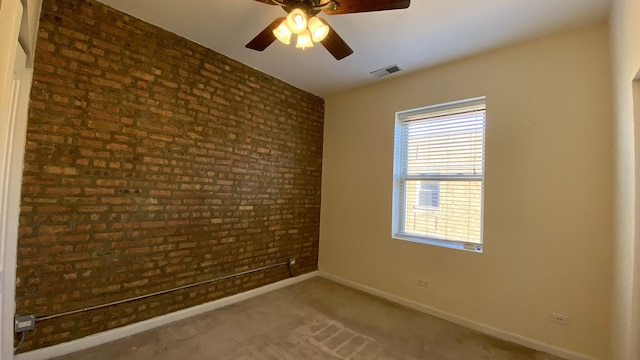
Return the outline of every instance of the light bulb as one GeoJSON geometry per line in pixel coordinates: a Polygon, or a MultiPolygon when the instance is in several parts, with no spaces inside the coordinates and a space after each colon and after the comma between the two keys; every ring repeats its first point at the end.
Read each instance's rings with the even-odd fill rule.
{"type": "Polygon", "coordinates": [[[298,34],[298,38],[296,46],[296,48],[301,48],[303,49],[307,47],[314,47],[309,30],[304,30],[302,33],[298,34]]]}
{"type": "Polygon", "coordinates": [[[304,31],[307,27],[307,16],[305,12],[300,8],[296,8],[289,13],[286,19],[286,23],[288,27],[293,33],[298,34],[304,31]]]}
{"type": "Polygon", "coordinates": [[[316,17],[312,17],[308,22],[308,27],[311,33],[312,40],[315,42],[320,42],[325,39],[328,34],[330,30],[329,26],[325,24],[322,20],[316,17]]]}
{"type": "Polygon", "coordinates": [[[286,21],[283,21],[277,28],[273,30],[273,33],[279,41],[287,45],[291,44],[290,43],[292,33],[290,29],[286,26],[286,21]]]}

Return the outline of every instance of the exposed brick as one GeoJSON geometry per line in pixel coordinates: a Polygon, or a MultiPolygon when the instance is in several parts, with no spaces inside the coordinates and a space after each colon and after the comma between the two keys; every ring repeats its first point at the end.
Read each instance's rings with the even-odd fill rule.
{"type": "MultiPolygon", "coordinates": [[[[16,299],[17,313],[52,314],[171,288],[206,279],[297,258],[297,274],[317,269],[324,100],[187,40],[119,12],[93,0],[44,0],[36,49],[25,158],[19,236],[16,299]]],[[[289,276],[286,266],[135,302],[38,323],[18,351],[33,350],[86,336],[265,285],[289,276]]]]}

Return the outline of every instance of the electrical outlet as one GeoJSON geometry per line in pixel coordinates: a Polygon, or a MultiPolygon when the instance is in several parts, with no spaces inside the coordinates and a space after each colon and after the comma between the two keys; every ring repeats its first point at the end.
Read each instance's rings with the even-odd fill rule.
{"type": "Polygon", "coordinates": [[[418,279],[417,283],[419,287],[429,288],[430,285],[428,281],[420,279],[418,279]]]}
{"type": "Polygon", "coordinates": [[[568,326],[569,324],[569,316],[557,313],[551,313],[550,318],[552,322],[563,325],[568,326]]]}
{"type": "Polygon", "coordinates": [[[35,327],[35,316],[33,315],[28,315],[24,316],[16,316],[14,320],[14,332],[19,333],[31,330],[35,327]]]}

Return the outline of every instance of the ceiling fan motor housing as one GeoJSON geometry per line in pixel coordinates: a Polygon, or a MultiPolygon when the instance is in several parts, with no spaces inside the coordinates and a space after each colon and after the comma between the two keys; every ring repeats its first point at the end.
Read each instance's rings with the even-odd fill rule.
{"type": "Polygon", "coordinates": [[[335,0],[331,0],[327,3],[321,4],[322,0],[286,0],[281,2],[276,0],[275,3],[279,5],[288,13],[298,8],[302,10],[310,16],[314,16],[324,10],[333,11],[337,10],[340,4],[335,0]]]}

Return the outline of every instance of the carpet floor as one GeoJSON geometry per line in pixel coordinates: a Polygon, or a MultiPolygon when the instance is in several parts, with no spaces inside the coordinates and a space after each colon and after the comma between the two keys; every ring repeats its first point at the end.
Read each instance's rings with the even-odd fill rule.
{"type": "Polygon", "coordinates": [[[316,277],[309,280],[191,318],[80,352],[56,358],[58,360],[171,360],[178,359],[201,360],[314,360],[370,360],[377,359],[412,360],[473,360],[477,359],[506,360],[534,359],[539,360],[555,360],[559,358],[481,334],[477,332],[341,285],[321,277],[316,277]]]}

